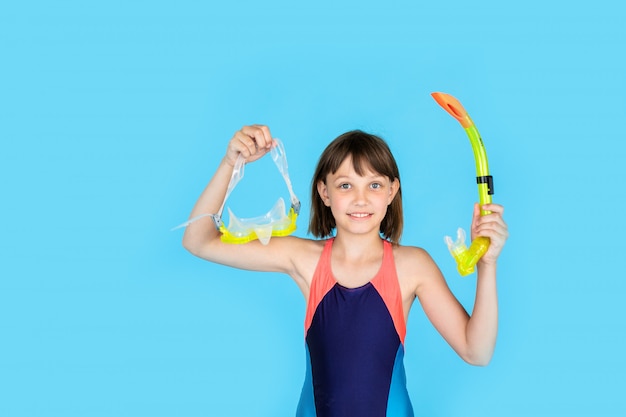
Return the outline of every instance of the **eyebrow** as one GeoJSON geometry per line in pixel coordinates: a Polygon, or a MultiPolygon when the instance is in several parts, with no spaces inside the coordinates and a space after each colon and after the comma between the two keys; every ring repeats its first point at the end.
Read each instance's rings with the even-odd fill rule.
{"type": "Polygon", "coordinates": [[[385,175],[379,174],[372,175],[368,176],[362,176],[357,174],[356,176],[349,176],[345,175],[339,176],[334,179],[336,181],[349,180],[355,178],[355,177],[364,178],[368,180],[378,180],[383,179],[383,180],[387,178],[385,175]]]}

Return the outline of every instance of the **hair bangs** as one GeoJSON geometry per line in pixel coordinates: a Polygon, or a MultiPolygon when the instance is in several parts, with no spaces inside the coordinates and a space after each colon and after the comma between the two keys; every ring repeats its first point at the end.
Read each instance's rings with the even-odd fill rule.
{"type": "Polygon", "coordinates": [[[340,166],[346,159],[350,158],[353,168],[358,175],[363,176],[369,171],[381,175],[388,177],[391,181],[399,176],[393,157],[386,144],[380,140],[372,140],[373,136],[360,131],[354,131],[344,135],[344,140],[337,143],[337,147],[330,152],[329,164],[327,173],[336,173],[340,166]]]}

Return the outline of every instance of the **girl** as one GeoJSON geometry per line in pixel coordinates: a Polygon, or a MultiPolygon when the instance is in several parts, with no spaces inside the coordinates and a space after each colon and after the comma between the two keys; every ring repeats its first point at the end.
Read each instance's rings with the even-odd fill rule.
{"type": "MultiPolygon", "coordinates": [[[[416,296],[432,324],[463,360],[474,365],[488,365],[493,353],[497,331],[496,261],[508,236],[502,206],[490,203],[482,208],[493,213],[480,217],[478,204],[474,208],[471,230],[472,237],[485,236],[491,239],[489,250],[479,261],[475,304],[472,315],[468,315],[449,289],[440,271],[427,252],[419,248],[399,245],[403,225],[401,191],[398,168],[389,148],[382,139],[357,130],[338,136],[321,155],[312,184],[312,206],[309,230],[320,241],[289,236],[274,238],[265,246],[256,241],[243,245],[222,244],[218,231],[208,216],[187,226],[183,240],[183,246],[195,255],[210,261],[242,269],[281,272],[292,276],[307,301],[305,321],[307,362],[305,381],[296,416],[340,416],[353,417],[414,416],[406,387],[403,360],[407,316],[416,296]]],[[[194,207],[191,217],[206,213],[217,213],[224,198],[235,162],[240,153],[249,163],[263,157],[274,144],[269,128],[261,125],[244,126],[234,135],[216,172],[194,207]]]]}

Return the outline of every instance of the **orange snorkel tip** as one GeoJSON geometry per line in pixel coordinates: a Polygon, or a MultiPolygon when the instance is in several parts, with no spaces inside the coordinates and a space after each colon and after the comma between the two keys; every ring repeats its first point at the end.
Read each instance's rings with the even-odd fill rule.
{"type": "Polygon", "coordinates": [[[470,118],[467,112],[458,100],[454,97],[448,94],[440,92],[435,92],[431,94],[435,101],[447,112],[458,121],[459,121],[463,128],[467,128],[473,125],[473,122],[470,118]]]}

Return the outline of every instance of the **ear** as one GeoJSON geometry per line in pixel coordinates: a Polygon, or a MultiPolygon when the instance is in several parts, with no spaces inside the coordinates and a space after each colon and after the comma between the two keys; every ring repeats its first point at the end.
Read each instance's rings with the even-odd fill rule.
{"type": "Polygon", "coordinates": [[[392,203],[400,188],[400,183],[398,178],[396,178],[391,182],[390,187],[390,189],[388,201],[388,206],[392,203]]]}
{"type": "Polygon", "coordinates": [[[320,197],[324,204],[328,207],[330,206],[330,199],[328,195],[328,188],[324,181],[318,181],[317,186],[317,190],[320,197]]]}

